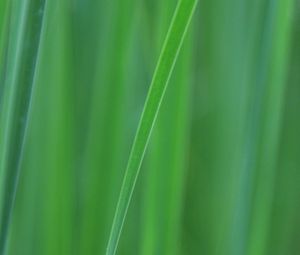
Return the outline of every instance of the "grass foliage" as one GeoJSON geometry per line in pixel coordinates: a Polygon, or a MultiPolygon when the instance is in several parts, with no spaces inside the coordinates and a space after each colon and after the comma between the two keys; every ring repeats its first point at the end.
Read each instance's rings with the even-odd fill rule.
{"type": "Polygon", "coordinates": [[[300,167],[299,118],[300,101],[299,0],[200,0],[99,0],[0,0],[0,255],[47,255],[132,254],[151,255],[156,254],[259,255],[295,255],[299,253],[300,206],[299,171],[300,167]]]}

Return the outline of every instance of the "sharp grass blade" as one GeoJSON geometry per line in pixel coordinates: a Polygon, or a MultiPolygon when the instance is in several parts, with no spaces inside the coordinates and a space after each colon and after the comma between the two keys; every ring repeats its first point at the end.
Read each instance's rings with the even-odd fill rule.
{"type": "MultiPolygon", "coordinates": [[[[170,154],[170,149],[172,145],[169,139],[166,139],[164,131],[164,122],[168,123],[173,116],[172,112],[178,109],[171,107],[166,114],[163,106],[158,115],[157,123],[153,130],[152,138],[149,147],[149,153],[146,159],[146,166],[145,175],[143,179],[144,183],[143,187],[142,210],[143,210],[142,217],[142,237],[140,254],[146,255],[149,254],[163,254],[162,247],[164,242],[163,235],[165,238],[165,218],[161,218],[168,212],[166,210],[164,197],[166,196],[166,192],[164,192],[166,178],[163,178],[169,174],[168,163],[166,168],[166,162],[170,163],[168,155],[170,154]],[[166,115],[167,113],[167,119],[165,119],[166,115]]],[[[152,24],[152,30],[148,28],[148,34],[145,38],[154,38],[155,42],[151,44],[152,48],[147,44],[145,44],[145,53],[147,53],[147,58],[148,62],[154,62],[150,56],[157,56],[164,39],[163,37],[166,33],[174,8],[174,1],[170,0],[165,1],[155,1],[155,8],[153,8],[152,13],[148,14],[149,25],[151,21],[150,17],[154,16],[157,17],[154,24],[152,24]]],[[[176,71],[171,79],[172,85],[172,89],[177,86],[175,78],[177,78],[176,71]]],[[[168,103],[168,106],[170,106],[170,102],[167,95],[162,105],[168,103]]],[[[177,62],[177,68],[180,64],[180,58],[177,62]]],[[[145,12],[150,7],[144,6],[145,12]]],[[[170,87],[168,95],[170,96],[171,88],[170,87]]],[[[173,123],[171,122],[170,125],[174,129],[173,123]]]]}
{"type": "Polygon", "coordinates": [[[132,148],[124,178],[117,206],[109,240],[106,253],[108,255],[115,254],[123,225],[130,201],[141,164],[149,139],[156,118],[169,80],[185,35],[189,24],[193,15],[198,0],[180,0],[178,4],[172,21],[160,56],[156,68],[145,104],[136,135],[132,148]]]}
{"type": "MultiPolygon", "coordinates": [[[[181,243],[181,218],[183,190],[187,166],[186,158],[188,150],[187,141],[189,137],[188,131],[189,115],[189,93],[191,88],[193,59],[191,54],[192,50],[190,37],[186,39],[184,48],[180,54],[170,82],[172,84],[165,98],[158,116],[157,123],[153,130],[152,141],[149,145],[149,153],[146,160],[145,173],[143,177],[142,218],[142,237],[140,254],[182,254],[181,243]]],[[[152,37],[161,39],[153,51],[152,55],[156,56],[162,41],[162,35],[166,33],[167,27],[170,22],[175,2],[172,0],[168,1],[157,1],[158,12],[152,14],[159,23],[155,26],[157,35],[152,37]]],[[[151,38],[151,30],[147,32],[150,34],[147,38],[151,38]]],[[[149,56],[152,54],[148,47],[149,56]]]]}
{"type": "Polygon", "coordinates": [[[7,71],[7,77],[5,86],[8,90],[7,113],[4,118],[4,137],[0,144],[3,146],[0,157],[1,159],[0,172],[3,176],[1,188],[0,227],[0,254],[5,254],[7,240],[9,227],[11,220],[13,207],[17,189],[20,172],[25,137],[28,124],[30,108],[34,87],[34,83],[40,38],[42,28],[45,0],[27,0],[23,1],[14,1],[12,10],[16,12],[11,15],[20,16],[19,22],[13,23],[16,25],[11,28],[16,30],[16,47],[12,62],[7,71]]]}

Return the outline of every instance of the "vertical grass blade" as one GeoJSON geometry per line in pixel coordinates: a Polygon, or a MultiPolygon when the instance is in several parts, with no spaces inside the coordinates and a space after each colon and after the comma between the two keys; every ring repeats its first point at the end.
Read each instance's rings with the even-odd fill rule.
{"type": "Polygon", "coordinates": [[[172,21],[160,56],[156,68],[145,104],[138,128],[132,148],[124,178],[117,206],[109,240],[106,253],[108,255],[115,254],[122,228],[134,188],[141,164],[149,139],[156,118],[169,80],[185,35],[198,1],[196,0],[180,0],[178,4],[172,21]]]}
{"type": "Polygon", "coordinates": [[[8,11],[10,6],[8,1],[2,1],[0,4],[0,117],[1,119],[3,97],[4,89],[5,72],[7,51],[6,50],[8,46],[9,30],[8,28],[9,24],[10,17],[9,16],[10,12],[8,11]]]}
{"type": "Polygon", "coordinates": [[[38,51],[43,19],[45,0],[27,0],[25,1],[13,1],[13,10],[21,12],[13,14],[21,16],[18,24],[12,28],[17,30],[16,43],[16,52],[12,61],[12,65],[8,68],[8,72],[5,87],[9,89],[8,96],[7,115],[5,116],[4,139],[2,144],[3,148],[1,155],[1,172],[4,176],[2,181],[0,217],[0,224],[1,228],[0,233],[0,255],[5,253],[8,232],[20,173],[20,166],[22,159],[22,154],[29,116],[29,112],[33,91],[34,78],[36,73],[36,65],[38,57],[38,51]]]}
{"type": "Polygon", "coordinates": [[[289,61],[289,51],[291,31],[291,20],[293,8],[293,0],[283,1],[270,1],[274,13],[272,34],[270,34],[270,51],[267,69],[266,83],[266,87],[263,105],[261,133],[259,148],[259,156],[257,160],[257,166],[255,180],[255,187],[253,199],[253,207],[250,232],[248,254],[254,255],[259,255],[266,254],[267,248],[267,244],[270,233],[270,221],[272,214],[272,209],[277,163],[278,165],[279,139],[281,131],[284,99],[286,81],[289,61]]]}
{"type": "MultiPolygon", "coordinates": [[[[300,29],[299,23],[300,19],[300,15],[291,15],[293,26],[291,40],[291,44],[289,50],[292,54],[288,54],[290,59],[287,72],[288,80],[286,86],[286,90],[284,104],[284,111],[282,123],[281,140],[278,149],[278,166],[276,179],[275,192],[272,207],[273,208],[270,225],[269,236],[267,246],[268,254],[274,255],[289,254],[297,254],[300,249],[299,237],[300,231],[299,226],[300,220],[299,216],[300,212],[300,191],[299,186],[300,174],[299,170],[300,162],[300,146],[299,139],[300,121],[299,117],[300,101],[300,73],[298,72],[300,64],[300,47],[299,49],[300,29]]],[[[294,0],[292,11],[299,10],[298,6],[294,0]]]]}
{"type": "Polygon", "coordinates": [[[128,81],[128,76],[131,64],[128,60],[130,60],[129,46],[131,45],[131,34],[134,16],[134,12],[135,0],[115,0],[104,2],[103,0],[102,6],[98,7],[100,11],[105,9],[106,14],[100,31],[98,36],[102,46],[97,50],[96,73],[94,74],[90,100],[91,107],[90,114],[87,125],[87,133],[84,148],[81,168],[85,170],[81,175],[79,183],[81,189],[82,217],[80,225],[80,233],[79,238],[81,241],[79,249],[79,254],[105,253],[107,240],[110,230],[110,223],[113,218],[115,208],[115,204],[118,198],[118,188],[121,184],[122,180],[119,171],[126,162],[124,156],[126,137],[126,118],[125,120],[127,106],[128,96],[127,90],[131,90],[131,85],[128,81]],[[106,3],[110,1],[110,6],[106,3]]]}

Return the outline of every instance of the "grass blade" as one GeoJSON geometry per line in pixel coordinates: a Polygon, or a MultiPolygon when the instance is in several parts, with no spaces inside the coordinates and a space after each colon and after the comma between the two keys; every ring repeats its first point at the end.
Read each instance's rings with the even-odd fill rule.
{"type": "Polygon", "coordinates": [[[274,198],[275,182],[277,173],[276,169],[278,163],[280,134],[281,134],[285,90],[286,84],[286,79],[288,68],[291,25],[291,20],[293,9],[293,0],[288,1],[269,1],[273,5],[268,9],[273,9],[274,14],[273,21],[274,28],[270,37],[270,47],[269,60],[266,81],[266,95],[264,99],[263,110],[262,114],[263,118],[261,126],[261,136],[258,151],[260,156],[257,161],[257,166],[255,178],[255,187],[253,199],[253,207],[250,231],[248,254],[256,254],[254,255],[266,254],[268,239],[270,235],[270,221],[272,214],[272,206],[274,198]]]}
{"type": "Polygon", "coordinates": [[[132,148],[127,167],[116,210],[107,249],[107,254],[115,254],[118,242],[129,204],[134,188],[141,164],[149,139],[156,118],[169,80],[185,35],[197,3],[197,0],[180,0],[178,4],[172,21],[160,56],[156,68],[145,104],[136,135],[132,148]]]}
{"type": "Polygon", "coordinates": [[[16,27],[12,27],[17,30],[16,43],[16,50],[12,64],[7,71],[6,88],[9,88],[8,95],[7,115],[4,117],[6,125],[4,129],[3,147],[3,151],[1,151],[1,174],[3,174],[1,196],[0,227],[1,225],[0,238],[0,254],[5,254],[8,232],[20,173],[20,165],[22,160],[23,148],[29,116],[29,110],[31,103],[35,73],[36,73],[36,65],[38,57],[38,49],[42,27],[43,15],[45,0],[29,0],[21,2],[13,1],[15,15],[20,15],[20,19],[16,27]]]}
{"type": "MultiPolygon", "coordinates": [[[[185,40],[183,48],[178,59],[170,81],[172,86],[168,88],[168,91],[161,106],[148,148],[148,154],[145,160],[145,172],[141,179],[143,189],[142,206],[143,210],[142,217],[141,250],[139,254],[147,255],[154,254],[182,254],[181,240],[181,213],[184,191],[185,176],[187,168],[187,159],[190,115],[189,106],[190,92],[193,84],[191,76],[193,60],[191,55],[192,49],[192,35],[194,31],[191,31],[185,40]]],[[[162,42],[162,35],[165,35],[176,3],[172,0],[162,2],[156,1],[156,12],[150,13],[150,17],[156,17],[155,31],[154,35],[150,33],[149,28],[147,38],[159,38],[160,42],[154,44],[152,55],[156,56],[162,42]]],[[[125,234],[128,235],[128,229],[125,234]]]]}

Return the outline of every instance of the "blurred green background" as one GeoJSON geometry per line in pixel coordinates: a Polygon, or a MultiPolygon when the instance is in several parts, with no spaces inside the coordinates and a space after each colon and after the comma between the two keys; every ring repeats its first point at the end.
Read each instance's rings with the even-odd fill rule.
{"type": "MultiPolygon", "coordinates": [[[[300,255],[300,2],[296,0],[200,0],[167,90],[136,187],[126,220],[117,254],[140,255],[170,254],[237,255],[300,255]]],[[[32,107],[12,222],[9,228],[8,255],[81,255],[104,254],[125,169],[131,146],[156,63],[176,5],[177,0],[32,0],[27,15],[41,15],[42,19],[33,19],[33,30],[43,20],[32,107]]],[[[22,23],[22,0],[0,0],[0,126],[1,130],[0,153],[4,151],[3,126],[7,112],[6,101],[9,89],[10,62],[16,51],[16,35],[22,23]]],[[[33,67],[30,63],[25,63],[24,80],[33,67]]],[[[6,169],[2,169],[0,176],[3,182],[6,169]]],[[[28,38],[29,43],[36,36],[33,32],[28,38]]],[[[34,53],[39,49],[24,45],[34,53]]]]}

